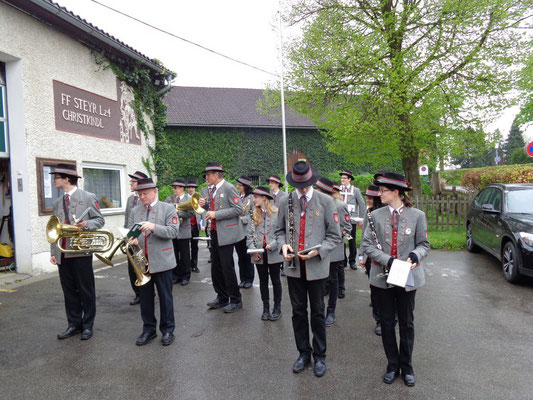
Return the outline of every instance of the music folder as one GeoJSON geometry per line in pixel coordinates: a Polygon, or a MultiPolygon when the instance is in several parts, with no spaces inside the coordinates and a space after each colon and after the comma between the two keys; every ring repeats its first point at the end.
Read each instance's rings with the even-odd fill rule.
{"type": "Polygon", "coordinates": [[[401,260],[395,259],[392,264],[387,278],[387,282],[388,284],[405,288],[408,280],[411,269],[411,263],[401,260]]]}

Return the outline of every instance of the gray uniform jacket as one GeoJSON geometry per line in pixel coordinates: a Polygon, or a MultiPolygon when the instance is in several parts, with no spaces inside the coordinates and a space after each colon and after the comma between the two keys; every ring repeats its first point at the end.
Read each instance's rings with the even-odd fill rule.
{"type": "MultiPolygon", "coordinates": [[[[267,250],[267,258],[268,264],[274,264],[284,262],[283,256],[280,252],[275,236],[275,230],[278,218],[278,213],[276,212],[271,215],[266,214],[261,223],[255,227],[255,231],[257,247],[254,244],[252,232],[253,228],[252,227],[253,222],[248,215],[246,218],[248,220],[247,227],[247,245],[248,249],[262,248],[264,239],[266,238],[266,244],[271,246],[273,250],[267,250]]],[[[264,260],[255,261],[252,256],[252,262],[262,264],[264,260]]]]}
{"type": "Polygon", "coordinates": [[[280,189],[276,195],[271,192],[272,195],[274,199],[273,200],[274,204],[276,208],[279,208],[279,204],[281,199],[287,196],[287,192],[283,191],[280,189]]]}
{"type": "MultiPolygon", "coordinates": [[[[88,214],[83,218],[88,224],[87,230],[101,229],[105,223],[104,217],[102,215],[99,208],[97,199],[95,194],[82,190],[78,188],[70,197],[68,213],[69,219],[71,224],[74,224],[74,215],[80,217],[88,207],[89,209],[88,214]]],[[[53,214],[58,217],[60,222],[64,224],[65,218],[65,214],[63,204],[63,197],[56,199],[53,205],[53,214]]],[[[55,256],[58,265],[61,263],[61,253],[56,243],[50,245],[51,256],[55,256]]],[[[65,253],[65,258],[82,257],[86,256],[89,254],[81,253],[65,253]]],[[[70,249],[70,239],[66,238],[66,249],[70,249]]]]}
{"type": "MultiPolygon", "coordinates": [[[[131,214],[131,210],[135,206],[133,205],[136,194],[133,194],[128,197],[125,209],[125,211],[124,228],[129,229],[130,229],[133,224],[130,219],[131,214]]],[[[139,204],[139,198],[136,203],[139,204]]]]}
{"type": "Polygon", "coordinates": [[[361,190],[353,185],[352,184],[347,191],[341,190],[341,194],[343,197],[343,199],[346,198],[346,204],[348,205],[348,209],[352,217],[356,217],[363,218],[365,214],[366,204],[361,194],[361,190]],[[348,195],[344,195],[344,193],[348,192],[348,195]]]}
{"type": "MultiPolygon", "coordinates": [[[[372,212],[371,215],[374,221],[377,237],[382,247],[382,251],[377,248],[372,237],[370,224],[367,226],[362,240],[362,248],[364,253],[372,260],[369,278],[371,285],[380,288],[388,288],[386,281],[386,276],[378,277],[376,276],[383,272],[383,267],[386,266],[391,256],[392,236],[391,214],[389,208],[386,206],[372,212]]],[[[405,261],[411,252],[416,254],[420,263],[429,254],[429,242],[427,238],[427,223],[425,214],[420,210],[410,207],[405,207],[400,214],[397,238],[397,249],[398,259],[405,261]]],[[[414,281],[414,286],[405,286],[407,291],[415,290],[425,284],[425,277],[422,264],[410,271],[414,281]]]]}
{"type": "MultiPolygon", "coordinates": [[[[215,216],[217,237],[219,246],[222,246],[236,243],[242,240],[244,237],[243,225],[240,221],[240,217],[242,213],[243,207],[240,200],[240,197],[235,186],[225,180],[222,185],[215,193],[215,202],[214,206],[215,216]]],[[[207,200],[210,204],[210,199],[207,200]]]]}
{"type": "Polygon", "coordinates": [[[349,234],[350,234],[352,230],[352,226],[350,222],[350,214],[348,210],[347,204],[340,200],[334,199],[335,204],[337,211],[341,232],[342,238],[338,245],[332,250],[330,257],[330,262],[344,261],[345,251],[344,237],[349,234]]]}
{"type": "Polygon", "coordinates": [[[240,221],[242,225],[243,229],[244,235],[247,236],[247,226],[250,220],[250,213],[252,209],[253,211],[254,206],[252,198],[254,197],[251,194],[246,196],[241,200],[241,204],[243,208],[243,212],[244,215],[241,214],[240,221]],[[244,210],[245,206],[247,210],[244,210]]]}
{"type": "MultiPolygon", "coordinates": [[[[330,263],[330,253],[341,242],[341,235],[335,203],[331,197],[314,190],[311,200],[307,204],[305,219],[305,249],[320,243],[322,247],[318,250],[318,255],[306,261],[306,280],[326,279],[329,275],[330,263]]],[[[283,244],[288,244],[289,235],[288,196],[281,199],[278,214],[278,219],[275,234],[279,249],[281,254],[283,244]]],[[[300,229],[300,206],[296,192],[292,192],[294,212],[294,238],[293,248],[296,253],[298,248],[300,229]]],[[[286,276],[301,278],[300,259],[296,255],[296,268],[285,268],[286,276]]]]}
{"type": "MultiPolygon", "coordinates": [[[[192,210],[180,210],[176,213],[180,219],[179,231],[178,234],[177,239],[191,239],[191,225],[190,220],[196,213],[192,210]]],[[[169,196],[165,199],[165,202],[173,205],[174,207],[178,200],[178,196],[173,195],[169,196]]],[[[182,200],[180,202],[182,203],[191,199],[191,196],[187,193],[185,193],[182,200]]]]}
{"type": "Polygon", "coordinates": [[[141,234],[138,238],[139,245],[144,251],[146,246],[150,273],[156,273],[166,271],[172,269],[176,266],[176,260],[173,248],[172,239],[177,237],[179,226],[179,220],[174,206],[158,200],[149,213],[147,219],[147,206],[140,204],[133,208],[132,213],[133,223],[138,223],[144,221],[155,223],[155,229],[141,234]]]}

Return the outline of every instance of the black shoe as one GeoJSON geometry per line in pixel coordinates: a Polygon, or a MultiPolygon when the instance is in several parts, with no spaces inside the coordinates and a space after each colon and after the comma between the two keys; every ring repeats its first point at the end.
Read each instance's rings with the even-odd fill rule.
{"type": "Polygon", "coordinates": [[[211,256],[208,260],[208,263],[212,263],[212,259],[211,256]]]}
{"type": "Polygon", "coordinates": [[[213,301],[206,304],[211,309],[216,309],[224,307],[228,305],[229,303],[229,301],[222,301],[218,298],[213,301]]]}
{"type": "Polygon", "coordinates": [[[345,298],[345,290],[343,289],[339,289],[338,294],[338,298],[341,299],[345,298]]]}
{"type": "Polygon", "coordinates": [[[354,263],[350,263],[350,269],[355,270],[357,270],[357,265],[355,263],[354,261],[354,263]]]}
{"type": "Polygon", "coordinates": [[[403,374],[403,377],[405,385],[409,387],[414,387],[415,385],[415,378],[413,374],[403,374]]]}
{"type": "Polygon", "coordinates": [[[184,279],[181,283],[180,282],[181,286],[185,286],[189,284],[190,282],[190,281],[185,279],[185,281],[184,279]]]}
{"type": "Polygon", "coordinates": [[[130,305],[136,305],[140,303],[140,299],[139,295],[136,295],[134,299],[130,302],[130,305]]]}
{"type": "Polygon", "coordinates": [[[269,309],[269,304],[267,303],[268,304],[264,304],[263,311],[261,316],[261,320],[266,321],[270,319],[271,317],[271,315],[269,309]]]}
{"type": "Polygon", "coordinates": [[[87,328],[83,330],[81,334],[81,340],[87,340],[89,339],[93,336],[93,332],[92,328],[87,328]]]}
{"type": "Polygon", "coordinates": [[[173,279],[173,281],[172,281],[174,285],[182,282],[182,279],[173,279]]]}
{"type": "Polygon", "coordinates": [[[65,331],[57,335],[57,338],[61,340],[64,339],[71,337],[81,332],[81,330],[82,329],[70,326],[65,330],[65,331]]]}
{"type": "Polygon", "coordinates": [[[274,304],[274,307],[272,313],[269,318],[269,320],[274,321],[279,320],[282,314],[281,309],[281,305],[279,304],[274,304]]]}
{"type": "Polygon", "coordinates": [[[239,288],[243,288],[245,284],[244,280],[243,282],[242,280],[238,285],[239,288]]]}
{"type": "Polygon", "coordinates": [[[310,357],[306,355],[300,355],[293,365],[293,369],[292,369],[294,373],[299,373],[303,371],[310,363],[310,357]]]}
{"type": "Polygon", "coordinates": [[[326,364],[324,359],[319,359],[315,360],[314,368],[313,368],[315,376],[320,377],[324,376],[327,370],[326,364]]]}
{"type": "Polygon", "coordinates": [[[191,271],[195,273],[200,273],[200,271],[198,267],[193,267],[192,266],[191,271]]]}
{"type": "Polygon", "coordinates": [[[381,326],[379,321],[377,322],[376,323],[375,330],[375,334],[378,336],[382,336],[382,331],[381,326]]]}
{"type": "Polygon", "coordinates": [[[173,333],[164,333],[161,339],[161,342],[163,346],[167,346],[171,344],[174,340],[174,336],[173,333]]]}
{"type": "Polygon", "coordinates": [[[239,303],[231,303],[224,307],[223,311],[225,312],[223,313],[232,313],[242,309],[243,305],[242,302],[237,302],[239,303]]]}
{"type": "Polygon", "coordinates": [[[325,325],[328,326],[332,326],[335,322],[335,316],[334,312],[328,312],[327,315],[325,322],[325,325]]]}
{"type": "Polygon", "coordinates": [[[387,383],[388,384],[392,384],[397,377],[398,377],[399,373],[398,371],[388,371],[383,377],[383,382],[387,383]]]}
{"type": "Polygon", "coordinates": [[[146,344],[151,340],[157,337],[157,333],[155,331],[153,332],[144,332],[138,337],[136,341],[136,345],[141,346],[146,344]]]}
{"type": "Polygon", "coordinates": [[[283,268],[281,271],[281,276],[286,276],[286,274],[283,268]]]}
{"type": "Polygon", "coordinates": [[[253,283],[251,282],[244,282],[243,288],[246,289],[251,288],[253,285],[253,283]]]}

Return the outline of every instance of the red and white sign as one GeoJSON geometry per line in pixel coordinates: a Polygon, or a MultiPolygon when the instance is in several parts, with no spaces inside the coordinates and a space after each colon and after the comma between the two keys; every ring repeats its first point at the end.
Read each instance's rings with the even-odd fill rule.
{"type": "Polygon", "coordinates": [[[527,144],[526,148],[526,152],[529,157],[533,157],[533,142],[529,142],[531,143],[527,144]]]}

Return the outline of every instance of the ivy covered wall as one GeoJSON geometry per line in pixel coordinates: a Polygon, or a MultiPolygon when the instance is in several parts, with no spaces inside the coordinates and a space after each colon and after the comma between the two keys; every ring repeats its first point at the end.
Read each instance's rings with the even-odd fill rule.
{"type": "MultiPolygon", "coordinates": [[[[227,171],[230,177],[236,177],[240,175],[260,175],[261,184],[271,174],[282,176],[283,167],[282,136],[280,129],[255,128],[185,128],[167,127],[165,138],[165,154],[160,154],[167,169],[158,174],[160,184],[164,185],[169,183],[176,177],[198,177],[201,183],[201,175],[208,161],[219,161],[227,171]]],[[[357,171],[356,167],[345,162],[342,157],[328,152],[326,146],[323,135],[316,130],[287,129],[287,150],[297,149],[303,152],[311,163],[322,175],[348,168],[357,171]]]]}

